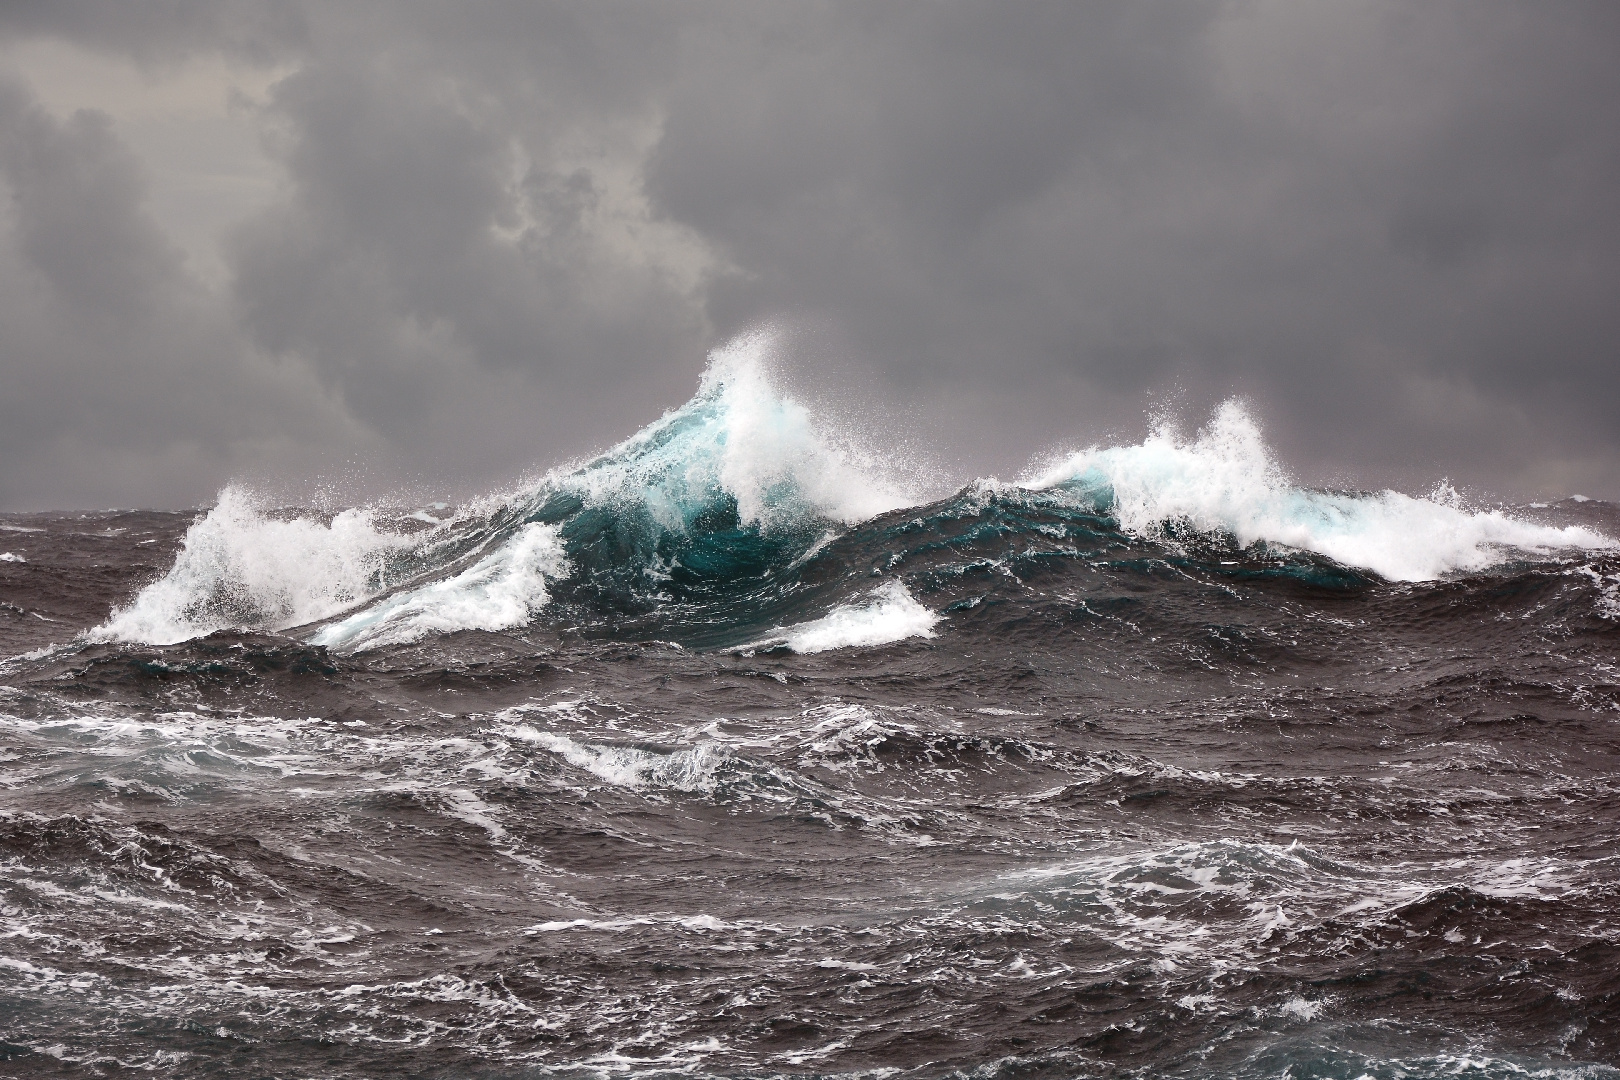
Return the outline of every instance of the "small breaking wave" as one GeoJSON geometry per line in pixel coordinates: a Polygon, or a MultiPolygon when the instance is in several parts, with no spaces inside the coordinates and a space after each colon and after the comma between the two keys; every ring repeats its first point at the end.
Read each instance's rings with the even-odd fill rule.
{"type": "Polygon", "coordinates": [[[881,646],[913,637],[930,638],[935,636],[934,628],[943,617],[918,602],[901,581],[891,581],[873,591],[867,603],[840,605],[821,618],[775,631],[772,636],[746,647],[749,651],[781,646],[795,653],[808,654],[845,648],[881,646]]]}
{"type": "Polygon", "coordinates": [[[524,625],[549,601],[546,581],[567,575],[569,565],[555,526],[532,523],[524,525],[511,540],[460,574],[390,598],[321,629],[310,640],[312,644],[359,650],[418,641],[431,635],[464,630],[500,631],[524,625]]]}
{"type": "Polygon", "coordinates": [[[250,491],[233,485],[222,490],[216,505],[188,529],[175,562],[166,574],[141,590],[135,598],[86,635],[89,640],[173,644],[226,628],[283,629],[330,617],[383,591],[398,557],[422,547],[428,540],[421,534],[408,534],[384,528],[373,508],[351,508],[322,521],[314,517],[277,515],[250,491]]]}
{"type": "Polygon", "coordinates": [[[1170,425],[1160,425],[1139,445],[1086,449],[1050,466],[1025,482],[1025,487],[1078,499],[1113,517],[1128,533],[1163,539],[1175,525],[1230,536],[1243,546],[1264,542],[1323,555],[1343,565],[1369,570],[1391,581],[1427,581],[1452,573],[1481,571],[1516,557],[1547,557],[1561,552],[1616,548],[1615,540],[1580,526],[1554,528],[1520,520],[1499,510],[1467,510],[1451,489],[1443,486],[1424,499],[1389,490],[1365,495],[1317,491],[1293,486],[1265,443],[1260,430],[1240,401],[1228,400],[1193,440],[1181,439],[1170,425]]]}

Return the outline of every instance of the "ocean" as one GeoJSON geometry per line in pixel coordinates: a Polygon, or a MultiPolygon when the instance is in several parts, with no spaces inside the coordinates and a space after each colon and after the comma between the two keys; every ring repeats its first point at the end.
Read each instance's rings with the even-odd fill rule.
{"type": "Polygon", "coordinates": [[[22,1077],[840,1077],[1035,1080],[1082,1077],[1620,1078],[1620,544],[1620,507],[1589,498],[1520,506],[1479,506],[1443,486],[1424,496],[1297,487],[1239,403],[1224,405],[1202,431],[1056,456],[1016,481],[981,480],[939,497],[832,431],[775,387],[753,341],[717,352],[694,398],[599,456],[457,505],[287,508],[233,486],[206,510],[0,515],[0,1074],[22,1077]]]}

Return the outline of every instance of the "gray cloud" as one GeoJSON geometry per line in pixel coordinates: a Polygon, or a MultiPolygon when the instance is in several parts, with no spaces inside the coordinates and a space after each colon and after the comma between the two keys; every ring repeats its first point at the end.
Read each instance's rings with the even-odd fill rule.
{"type": "Polygon", "coordinates": [[[859,381],[911,406],[914,424],[971,471],[1012,469],[1047,444],[1137,428],[1148,402],[1178,395],[1193,413],[1234,392],[1254,401],[1283,457],[1312,480],[1415,485],[1444,476],[1503,494],[1620,494],[1620,341],[1617,106],[1620,17],[1610,5],[1377,5],[769,4],[173,5],[136,22],[117,5],[9,5],[0,15],[0,40],[52,38],[152,66],[215,53],[286,72],[242,120],[261,128],[281,192],[222,239],[232,278],[220,289],[198,284],[143,202],[143,168],[108,117],[47,114],[15,80],[0,92],[0,176],[11,196],[0,246],[0,368],[4,373],[0,506],[196,501],[232,474],[307,475],[359,456],[384,479],[489,480],[618,439],[688,393],[706,348],[762,320],[815,328],[792,343],[809,384],[859,381]]]}
{"type": "Polygon", "coordinates": [[[309,371],[249,349],[219,301],[186,275],[181,254],[141,209],[142,170],[100,113],[80,112],[60,122],[48,115],[17,84],[0,82],[0,173],[12,198],[0,235],[0,360],[5,366],[0,405],[0,505],[187,503],[203,496],[224,475],[253,472],[265,456],[297,467],[312,440],[364,440],[309,371]]]}
{"type": "Polygon", "coordinates": [[[0,10],[0,33],[8,37],[48,36],[67,39],[107,52],[131,56],[146,64],[166,64],[196,52],[222,52],[264,61],[280,56],[305,42],[306,32],[303,9],[295,0],[152,0],[137,6],[113,0],[9,0],[0,10]]]}

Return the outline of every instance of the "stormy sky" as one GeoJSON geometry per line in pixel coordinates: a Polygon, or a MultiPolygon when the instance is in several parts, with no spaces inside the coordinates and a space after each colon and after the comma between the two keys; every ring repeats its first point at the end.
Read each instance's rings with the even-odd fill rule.
{"type": "Polygon", "coordinates": [[[768,3],[489,3],[8,0],[0,6],[0,509],[199,505],[235,477],[305,500],[394,491],[467,493],[616,441],[689,396],[708,350],[746,328],[779,327],[781,363],[800,390],[935,458],[947,475],[1011,474],[1053,447],[1141,437],[1147,412],[1172,410],[1196,427],[1215,401],[1244,395],[1281,458],[1303,482],[1424,489],[1443,476],[1482,496],[1620,495],[1620,5],[1601,3],[768,3]]]}

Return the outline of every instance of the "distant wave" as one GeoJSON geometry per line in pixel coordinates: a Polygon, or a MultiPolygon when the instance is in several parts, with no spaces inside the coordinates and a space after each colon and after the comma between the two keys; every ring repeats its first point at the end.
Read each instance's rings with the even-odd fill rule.
{"type": "Polygon", "coordinates": [[[766,338],[751,335],[713,354],[693,398],[595,459],[553,470],[535,483],[442,514],[359,507],[329,516],[273,510],[242,488],[230,487],[188,531],[175,564],[87,637],[165,645],[230,627],[290,632],[343,652],[372,649],[462,630],[510,631],[556,610],[579,623],[609,626],[649,617],[692,629],[708,645],[816,652],[931,637],[941,617],[898,581],[858,586],[901,558],[883,554],[891,518],[914,530],[981,514],[997,500],[1012,511],[998,530],[1036,529],[1038,514],[1077,514],[1118,535],[1174,548],[1208,537],[1242,549],[1301,552],[1392,581],[1427,581],[1513,562],[1616,549],[1615,541],[1586,527],[1539,525],[1498,509],[1469,509],[1447,488],[1419,498],[1392,491],[1338,494],[1293,485],[1240,403],[1227,401],[1203,431],[1188,439],[1161,425],[1138,445],[1090,448],[1049,465],[1014,485],[986,479],[925,508],[906,479],[828,433],[803,405],[780,393],[768,375],[766,338]],[[824,564],[819,587],[803,578],[807,565],[824,564]]]}

